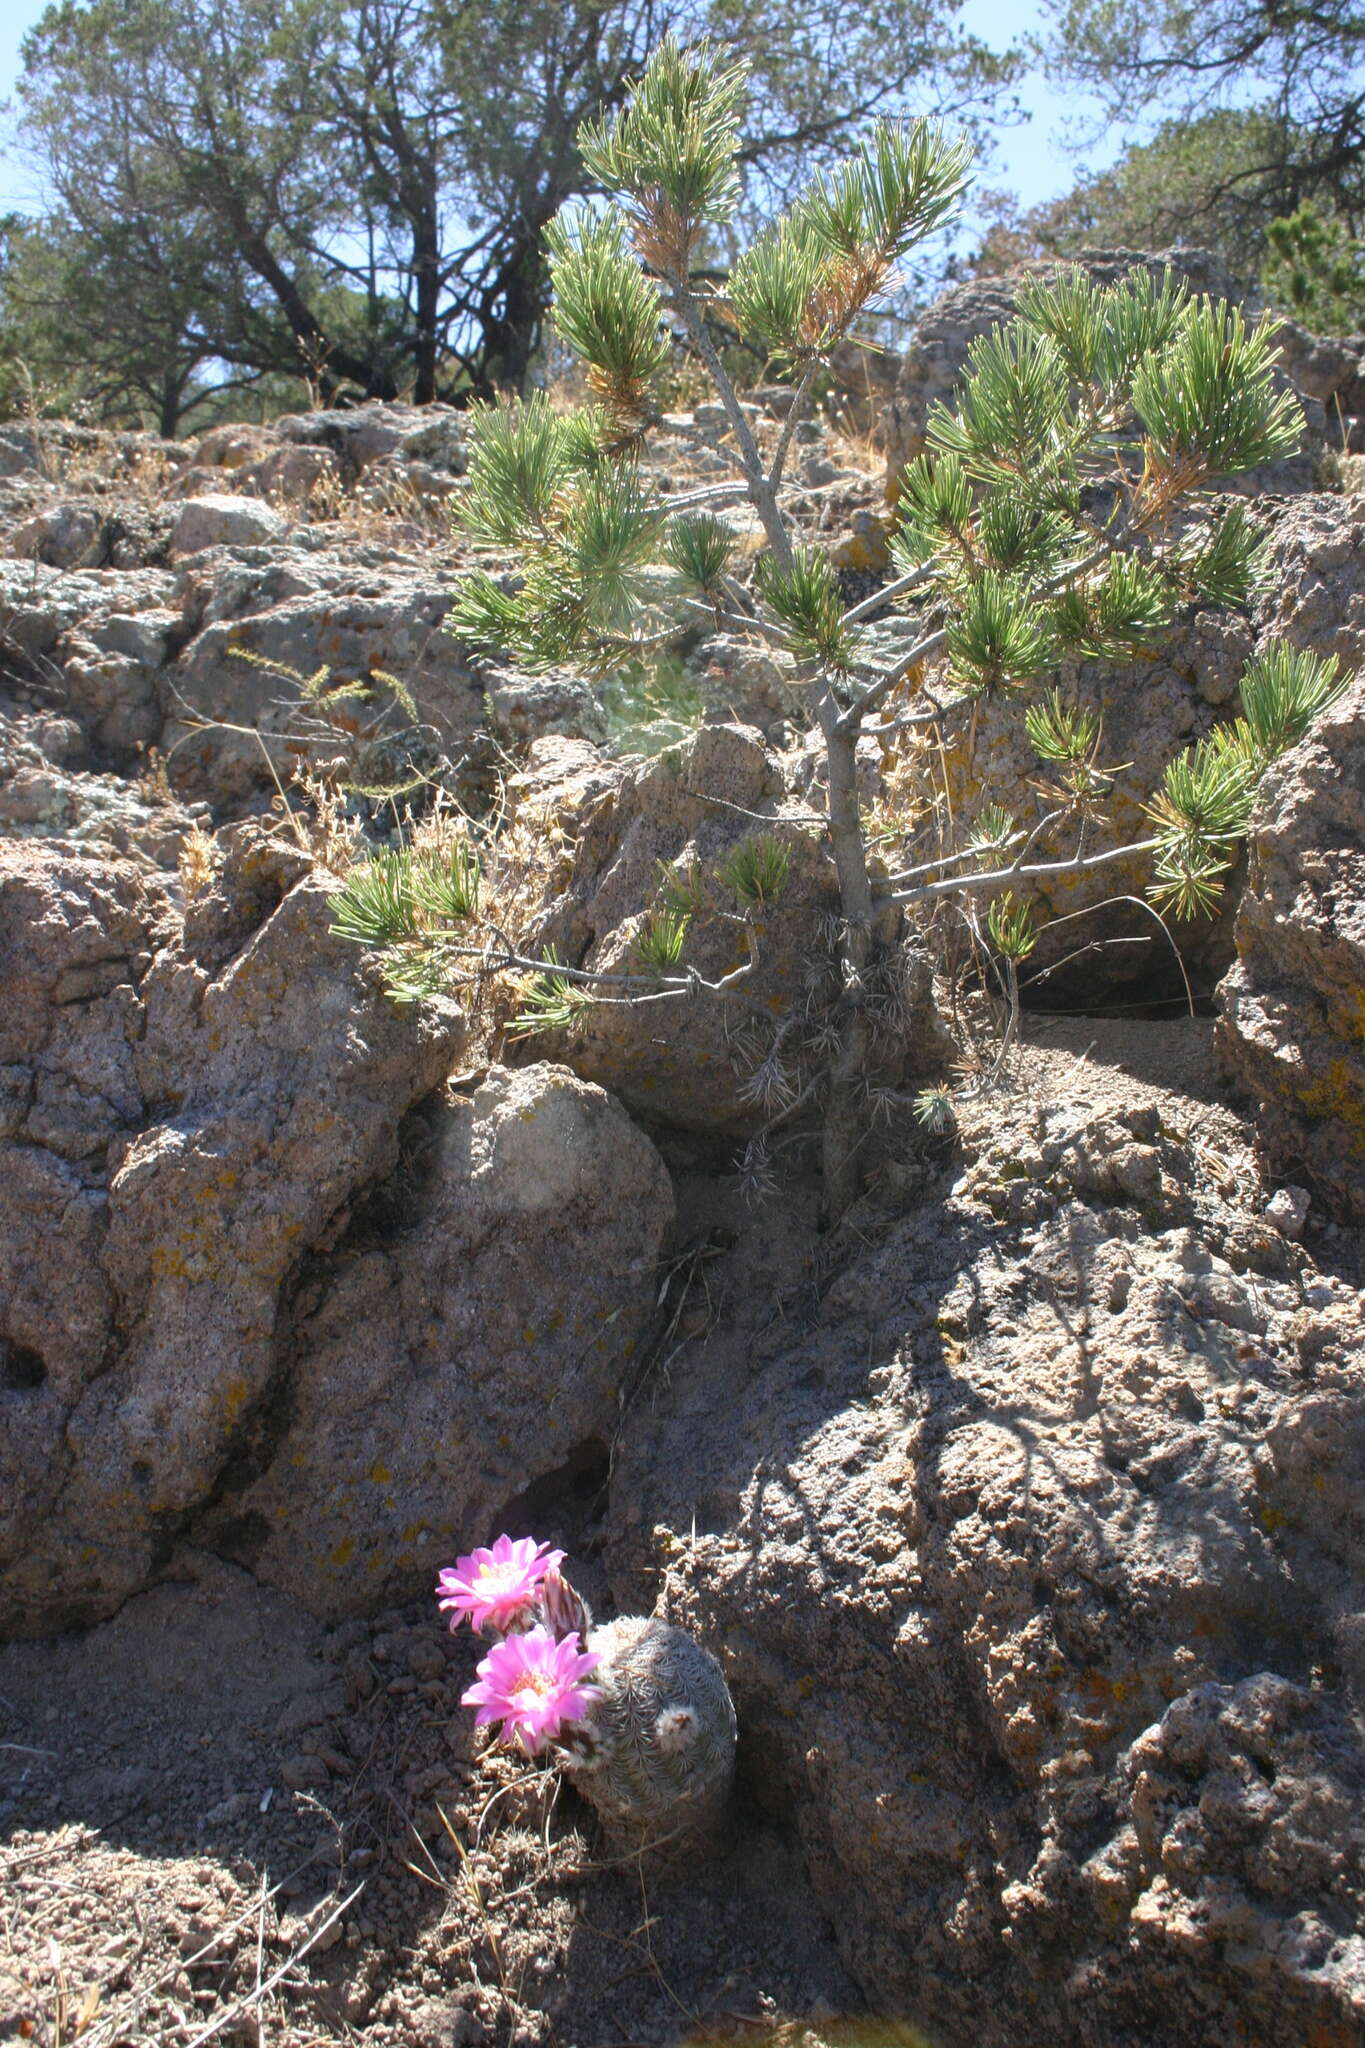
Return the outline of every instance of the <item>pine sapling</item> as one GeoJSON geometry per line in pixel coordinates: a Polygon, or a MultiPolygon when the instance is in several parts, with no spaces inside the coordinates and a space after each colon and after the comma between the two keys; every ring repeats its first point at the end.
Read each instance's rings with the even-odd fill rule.
{"type": "MultiPolygon", "coordinates": [[[[823,1068],[798,1099],[822,1104],[825,1208],[837,1216],[856,1194],[886,973],[911,917],[944,897],[993,903],[986,929],[1011,981],[1035,931],[1028,885],[1143,858],[1161,914],[1192,917],[1216,901],[1265,767],[1345,684],[1332,665],[1270,646],[1246,670],[1243,718],[1175,759],[1149,802],[1150,833],[1124,846],[1094,845],[1091,828],[1112,785],[1098,718],[1055,684],[1067,660],[1121,661],[1152,644],[1183,611],[1246,603],[1261,571],[1265,542],[1243,504],[1211,486],[1294,451],[1302,423],[1296,400],[1275,382],[1272,334],[1234,308],[1141,269],[1105,289],[1077,269],[1023,286],[1013,320],[974,343],[957,401],[931,410],[926,449],[901,478],[890,584],[849,606],[827,554],[796,537],[787,460],[830,354],[882,303],[908,253],[958,209],[970,153],[934,123],[884,121],[746,247],[722,285],[701,267],[718,230],[735,231],[743,68],[666,40],[620,113],[584,129],[580,147],[604,200],[565,209],[547,236],[559,333],[583,359],[591,404],[563,415],[538,394],[474,412],[465,525],[474,541],[519,551],[515,584],[478,572],[464,582],[453,621],[466,640],[537,670],[569,661],[601,677],[704,624],[787,650],[824,755],[827,844],[839,887],[836,998],[822,1030],[823,1068]],[[1018,822],[994,806],[927,855],[908,832],[870,862],[855,759],[860,738],[932,734],[951,745],[983,697],[1014,697],[1046,776],[1042,817],[1018,822]],[[662,420],[655,387],[679,343],[705,366],[725,416],[731,477],[667,501],[651,487],[640,454],[662,420]],[[721,323],[760,351],[794,389],[780,429],[765,448],[715,345],[721,323]],[[724,513],[746,504],[762,529],[764,549],[746,584],[724,513]],[[867,621],[894,605],[912,621],[912,644],[896,659],[878,658],[867,621]]],[[[395,876],[356,882],[344,927],[458,974],[535,973],[518,1028],[565,1028],[587,1004],[731,999],[758,955],[711,983],[685,965],[692,910],[674,900],[654,908],[637,934],[630,975],[525,958],[485,919],[422,925],[425,882],[414,870],[415,913],[407,937],[394,938],[395,876]]],[[[756,839],[704,888],[726,887],[751,930],[786,878],[779,858],[756,839]]]]}

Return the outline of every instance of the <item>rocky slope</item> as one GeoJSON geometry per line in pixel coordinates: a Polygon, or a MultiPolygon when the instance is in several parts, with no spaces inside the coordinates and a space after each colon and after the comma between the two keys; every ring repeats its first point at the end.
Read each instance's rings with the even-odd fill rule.
{"type": "Polygon", "coordinates": [[[642,1597],[662,1578],[672,1611],[723,1647],[740,1702],[755,1782],[792,1812],[854,1977],[945,2045],[1360,2038],[1365,2022],[1359,1800],[1365,1781],[1360,1613],[1365,1422],[1361,1294],[1311,1266],[1258,1210],[1244,1132],[1208,1099],[1151,1081],[1177,1068],[1187,1028],[1084,1025],[1087,1061],[1034,1051],[1022,1090],[969,1132],[958,1168],[863,1256],[815,1266],[819,1306],[773,1321],[762,1263],[784,1257],[762,1234],[714,1282],[717,1329],[628,1426],[613,1492],[613,1580],[642,1597]]]}
{"type": "MultiPolygon", "coordinates": [[[[1215,1074],[1212,1021],[1033,1023],[1001,1086],[931,1139],[890,1095],[865,1200],[830,1234],[794,1150],[781,1199],[753,1205],[734,1173],[736,1148],[818,1038],[829,892],[820,777],[783,664],[702,632],[656,697],[480,666],[444,629],[459,558],[443,516],[464,469],[458,414],[367,406],[165,444],[57,427],[0,429],[0,1631],[0,1812],[19,1927],[0,1966],[0,2039],[68,2040],[72,1995],[103,1986],[92,2044],[183,2039],[191,2016],[243,2025],[268,1941],[299,1955],[269,2038],[428,2046],[753,2036],[862,2048],[870,2015],[946,2048],[1365,2042],[1361,1790],[1365,1307],[1354,1227],[1362,1212],[1360,686],[1274,771],[1228,915],[1185,946],[1203,990],[1224,973],[1215,1074]],[[435,1568],[505,1525],[572,1546],[598,1612],[657,1609],[698,1629],[724,1660],[741,1715],[741,1801],[706,1870],[651,1877],[645,1902],[535,1773],[477,1751],[457,1704],[471,1658],[429,1615],[435,1568]],[[370,956],[331,932],[338,872],[399,803],[356,790],[402,781],[407,804],[501,805],[507,914],[529,941],[608,969],[629,959],[666,867],[681,883],[761,832],[786,846],[792,880],[762,928],[744,1031],[708,1007],[610,1012],[520,1053],[498,1044],[499,1004],[394,1006],[370,956]],[[46,1871],[89,1901],[52,1965],[46,1871]],[[165,1903],[134,1960],[106,1951],[140,1891],[165,1903]],[[249,1922],[263,1868],[308,1873],[249,1922]]],[[[1274,575],[1247,619],[1194,618],[1123,675],[1078,672],[1121,770],[1100,834],[1124,832],[1170,752],[1235,710],[1239,663],[1270,632],[1365,668],[1365,502],[1321,489],[1311,453],[1260,484],[1274,575]]],[[[953,813],[1029,791],[1032,766],[989,703],[959,757],[864,749],[866,799],[904,817],[947,777],[953,813]]],[[[795,506],[862,593],[882,570],[883,482],[818,430],[801,440],[795,506]]],[[[949,294],[899,369],[900,448],[1010,281],[949,294]]],[[[942,1075],[953,1054],[920,936],[911,933],[886,997],[898,1085],[942,1075]]],[[[1077,1002],[1109,1003],[1134,971],[1114,877],[1051,908],[1087,912],[1077,1002]]],[[[1314,404],[1354,401],[1357,359],[1292,336],[1285,367],[1314,404]]],[[[674,490],[718,469],[703,408],[659,457],[674,490]]],[[[697,917],[700,971],[735,965],[735,924],[697,917]]]]}

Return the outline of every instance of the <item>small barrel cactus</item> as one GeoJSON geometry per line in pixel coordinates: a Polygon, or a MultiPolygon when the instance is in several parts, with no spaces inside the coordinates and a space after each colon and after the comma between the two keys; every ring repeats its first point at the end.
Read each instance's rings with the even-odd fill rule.
{"type": "Polygon", "coordinates": [[[643,1845],[697,1833],[716,1819],[723,1808],[734,1774],[737,1717],[718,1662],[686,1632],[658,1618],[624,1617],[596,1629],[586,1604],[557,1569],[564,1554],[527,1538],[515,1543],[505,1536],[442,1572],[436,1593],[455,1630],[466,1619],[477,1632],[494,1636],[494,1647],[478,1665],[478,1682],[462,1696],[482,1724],[500,1723],[504,1740],[517,1742],[528,1755],[553,1748],[567,1773],[614,1831],[643,1845]]]}
{"type": "Polygon", "coordinates": [[[591,1679],[598,1696],[562,1740],[565,1772],[614,1830],[653,1838],[693,1832],[710,1824],[723,1809],[734,1774],[737,1717],[719,1664],[692,1636],[663,1620],[629,1616],[591,1630],[587,1647],[600,1658],[591,1679]]]}

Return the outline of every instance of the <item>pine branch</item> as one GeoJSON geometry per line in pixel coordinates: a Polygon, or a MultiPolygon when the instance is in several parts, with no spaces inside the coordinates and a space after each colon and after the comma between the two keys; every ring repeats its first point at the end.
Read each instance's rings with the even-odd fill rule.
{"type": "Polygon", "coordinates": [[[1163,842],[1154,837],[1090,855],[1052,862],[1019,865],[963,876],[948,877],[930,884],[876,898],[877,908],[891,905],[904,906],[951,894],[971,894],[981,890],[1002,888],[1021,880],[1047,879],[1090,872],[1119,860],[1132,860],[1157,849],[1163,842]]]}

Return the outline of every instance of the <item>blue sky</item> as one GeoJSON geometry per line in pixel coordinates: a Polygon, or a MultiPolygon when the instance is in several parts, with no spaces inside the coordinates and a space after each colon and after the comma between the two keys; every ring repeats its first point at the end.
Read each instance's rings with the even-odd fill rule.
{"type": "MultiPolygon", "coordinates": [[[[991,187],[1015,191],[1025,206],[1061,193],[1074,184],[1078,165],[1075,146],[1085,144],[1084,161],[1092,168],[1104,165],[1116,154],[1118,142],[1113,136],[1094,142],[1097,108],[1080,94],[1055,92],[1038,74],[1030,74],[1019,96],[1033,118],[1025,126],[1002,132],[997,156],[984,175],[991,187]]],[[[1019,0],[1014,7],[1003,7],[1000,0],[968,0],[963,12],[966,25],[986,43],[996,46],[1039,28],[1039,9],[1035,0],[1019,0]]],[[[0,102],[10,98],[19,69],[19,46],[26,31],[42,15],[48,0],[6,0],[0,11],[0,102]]],[[[0,208],[35,206],[40,190],[12,146],[0,147],[0,208]]],[[[0,141],[10,146],[13,134],[7,122],[0,141]]]]}

